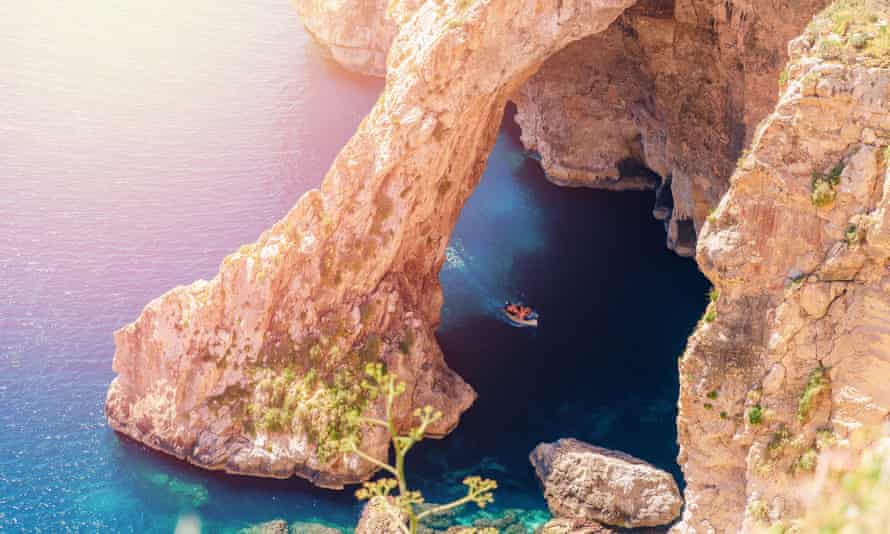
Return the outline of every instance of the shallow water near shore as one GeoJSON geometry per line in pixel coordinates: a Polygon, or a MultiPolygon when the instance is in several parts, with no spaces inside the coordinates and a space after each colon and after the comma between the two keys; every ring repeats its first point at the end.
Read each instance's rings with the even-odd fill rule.
{"type": "MultiPolygon", "coordinates": [[[[224,255],[255,238],[286,212],[303,192],[318,185],[335,155],[376,100],[383,82],[347,74],[319,57],[287,0],[254,0],[226,5],[210,0],[170,2],[88,0],[75,6],[58,0],[0,5],[0,58],[0,282],[0,532],[173,532],[177,524],[200,523],[204,532],[220,532],[276,518],[353,526],[360,510],[351,493],[319,490],[300,480],[252,479],[202,471],[118,437],[107,427],[102,411],[114,348],[110,333],[134,319],[147,302],[173,286],[214,276],[224,255]]],[[[555,187],[545,180],[537,163],[523,155],[515,127],[507,117],[481,183],[460,216],[441,277],[446,297],[439,337],[449,364],[479,391],[479,398],[451,437],[422,443],[409,458],[410,479],[433,500],[449,498],[467,473],[484,474],[500,481],[494,512],[511,507],[546,509],[526,456],[538,442],[570,436],[637,455],[679,476],[674,421],[678,382],[676,359],[705,304],[707,284],[691,260],[678,258],[664,248],[663,225],[651,218],[652,193],[615,193],[555,187]],[[541,311],[540,329],[517,329],[504,322],[497,309],[507,299],[523,299],[541,311]]]]}

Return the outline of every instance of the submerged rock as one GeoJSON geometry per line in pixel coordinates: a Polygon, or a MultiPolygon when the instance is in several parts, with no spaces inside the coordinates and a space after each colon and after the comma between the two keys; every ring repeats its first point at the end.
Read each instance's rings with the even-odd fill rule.
{"type": "Polygon", "coordinates": [[[628,529],[608,526],[594,522],[574,520],[562,518],[557,518],[548,522],[535,532],[535,534],[664,534],[668,532],[668,527],[647,527],[628,529]]]}
{"type": "Polygon", "coordinates": [[[584,522],[595,522],[626,528],[665,525],[679,517],[683,502],[676,483],[670,474],[630,455],[598,447],[573,439],[562,439],[554,443],[541,443],[530,455],[530,460],[543,487],[548,506],[555,517],[584,522]]]}
{"type": "Polygon", "coordinates": [[[238,531],[238,534],[289,534],[289,527],[286,521],[278,519],[251,526],[238,531]]]}
{"type": "Polygon", "coordinates": [[[358,524],[355,530],[355,534],[402,534],[402,528],[399,524],[404,525],[406,521],[405,515],[397,512],[397,508],[393,505],[389,505],[383,500],[387,497],[373,497],[365,506],[363,510],[358,524]]]}
{"type": "Polygon", "coordinates": [[[309,522],[295,522],[290,525],[290,534],[343,534],[342,530],[322,524],[309,522]]]}
{"type": "Polygon", "coordinates": [[[255,525],[239,530],[237,534],[343,534],[343,530],[317,523],[297,521],[289,525],[285,520],[277,519],[255,525]]]}

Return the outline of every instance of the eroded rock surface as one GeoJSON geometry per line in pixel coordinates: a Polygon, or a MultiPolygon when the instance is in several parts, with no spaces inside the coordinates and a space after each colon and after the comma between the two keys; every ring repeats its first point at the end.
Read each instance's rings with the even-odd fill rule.
{"type": "MultiPolygon", "coordinates": [[[[655,2],[641,4],[602,39],[621,39],[630,56],[644,58],[621,76],[650,75],[657,100],[631,109],[639,140],[623,131],[631,122],[619,119],[600,155],[590,155],[591,169],[620,154],[642,152],[642,164],[671,180],[657,211],[671,220],[670,241],[691,250],[699,230],[697,261],[718,289],[681,362],[678,432],[686,482],[686,509],[676,532],[748,532],[801,515],[800,494],[826,442],[846,443],[852,430],[884,420],[890,413],[887,382],[890,372],[890,233],[888,160],[890,88],[886,43],[887,5],[884,1],[847,0],[837,5],[854,7],[841,18],[835,9],[790,45],[791,66],[777,77],[787,35],[805,21],[814,3],[705,2],[677,0],[666,15],[655,2]],[[775,76],[783,83],[775,111],[757,128],[751,128],[774,97],[775,76]],[[733,158],[751,138],[751,149],[734,168],[733,158]],[[652,62],[674,69],[654,76],[652,62]]],[[[446,414],[432,433],[446,434],[473,400],[473,391],[446,366],[433,336],[442,299],[437,277],[448,238],[462,205],[477,182],[494,139],[504,104],[547,59],[573,41],[604,31],[631,2],[612,0],[578,2],[491,0],[487,2],[426,2],[408,16],[388,58],[386,92],[330,170],[320,191],[309,192],[281,222],[225,261],[217,278],[171,291],[148,305],[138,320],[116,334],[115,372],[106,407],[112,428],[205,468],[269,476],[302,475],[321,485],[336,486],[370,476],[372,465],[323,448],[325,443],[343,432],[347,412],[380,410],[356,388],[364,362],[383,361],[409,385],[396,412],[403,427],[414,407],[431,403],[446,414]]],[[[384,435],[367,432],[362,447],[381,458],[389,445],[384,435]]],[[[618,68],[615,44],[603,43],[606,64],[618,68]]],[[[539,124],[534,142],[555,145],[549,129],[539,124]]],[[[546,110],[546,95],[572,95],[564,90],[533,93],[546,110]]],[[[578,80],[596,81],[594,60],[578,80]]],[[[563,53],[585,56],[583,42],[563,53]]],[[[601,107],[592,106],[593,121],[601,121],[601,107]]]]}
{"type": "Polygon", "coordinates": [[[780,522],[788,524],[803,513],[803,497],[822,450],[830,443],[846,443],[853,430],[885,420],[890,412],[890,270],[888,146],[890,142],[890,75],[887,51],[861,35],[877,36],[889,17],[884,2],[839,2],[789,46],[791,61],[785,75],[787,83],[775,110],[757,130],[750,153],[741,159],[726,195],[705,224],[696,255],[700,266],[719,291],[692,337],[682,359],[678,428],[681,462],[687,484],[686,507],[679,532],[754,532],[780,522]]]}
{"type": "Polygon", "coordinates": [[[549,509],[554,516],[588,524],[599,523],[626,528],[666,525],[679,516],[683,503],[677,484],[670,474],[630,455],[598,447],[573,439],[562,439],[554,443],[541,443],[530,455],[530,460],[543,487],[549,509]]]}
{"type": "MultiPolygon", "coordinates": [[[[432,332],[438,323],[442,297],[438,277],[448,240],[461,208],[480,177],[496,135],[506,100],[542,63],[568,43],[607,28],[633,0],[539,1],[492,0],[484,2],[427,2],[412,16],[389,53],[387,85],[381,98],[337,158],[320,189],[305,194],[289,214],[252,243],[225,259],[216,278],[172,290],[149,304],[136,321],[115,333],[116,350],[113,366],[118,375],[109,389],[105,412],[113,429],[202,467],[236,473],[282,477],[301,475],[320,485],[334,487],[368,478],[374,466],[329,446],[349,430],[351,413],[380,413],[382,402],[370,403],[360,384],[365,363],[382,361],[408,385],[395,410],[399,426],[408,427],[413,409],[430,403],[446,415],[428,430],[433,436],[448,433],[474,400],[475,392],[447,367],[432,332]]],[[[362,449],[383,459],[390,442],[377,427],[362,435],[362,449]]]]}
{"type": "Polygon", "coordinates": [[[696,234],[729,185],[728,179],[743,148],[749,144],[757,124],[773,110],[778,94],[776,83],[787,59],[786,42],[799,35],[813,14],[826,4],[826,0],[803,0],[777,3],[771,0],[734,1],[714,0],[646,0],[626,11],[608,31],[577,41],[549,60],[515,97],[524,146],[541,154],[542,165],[549,178],[559,184],[616,189],[654,187],[651,171],[661,177],[671,198],[654,214],[667,222],[669,248],[684,256],[694,255],[696,234]]]}
{"type": "MultiPolygon", "coordinates": [[[[522,128],[522,142],[527,149],[538,154],[548,179],[558,184],[619,190],[655,188],[661,180],[673,198],[669,208],[655,213],[667,223],[669,248],[684,256],[694,256],[696,235],[727,188],[738,156],[751,141],[756,125],[772,111],[778,97],[776,83],[787,60],[786,47],[828,0],[800,0],[777,3],[771,0],[642,0],[626,11],[607,31],[575,42],[548,60],[537,73],[510,98],[518,104],[516,120],[522,128]]],[[[306,2],[300,10],[305,26],[339,29],[345,26],[362,28],[348,35],[385,44],[420,4],[403,2],[395,9],[374,8],[373,2],[356,10],[350,1],[338,4],[322,3],[328,11],[321,15],[316,2],[306,2]]],[[[364,56],[351,47],[337,61],[354,71],[364,56]]],[[[332,48],[338,37],[315,32],[323,47],[332,48]]],[[[374,48],[385,57],[386,46],[374,48]]]]}
{"type": "Polygon", "coordinates": [[[389,505],[384,501],[385,497],[374,497],[364,507],[358,524],[354,534],[402,534],[406,518],[402,515],[395,512],[398,509],[393,505],[389,505]]]}
{"type": "Polygon", "coordinates": [[[668,527],[644,527],[628,529],[610,526],[588,521],[565,519],[567,518],[557,518],[547,522],[540,529],[536,530],[535,534],[663,534],[668,532],[668,527]]]}
{"type": "Polygon", "coordinates": [[[386,58],[392,42],[400,27],[422,2],[421,0],[338,0],[294,0],[295,5],[305,28],[324,52],[333,60],[350,70],[369,75],[384,76],[386,68],[386,58]]]}
{"type": "Polygon", "coordinates": [[[238,531],[238,534],[289,534],[289,528],[287,522],[279,519],[266,522],[242,529],[238,531]]]}

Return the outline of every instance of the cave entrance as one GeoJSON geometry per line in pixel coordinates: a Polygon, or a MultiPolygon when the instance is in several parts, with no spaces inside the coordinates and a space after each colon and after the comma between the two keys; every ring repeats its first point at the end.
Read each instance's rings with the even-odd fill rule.
{"type": "Polygon", "coordinates": [[[456,483],[469,472],[499,480],[497,504],[504,507],[546,508],[526,456],[539,442],[573,437],[640,457],[673,473],[682,487],[682,476],[676,461],[676,404],[679,388],[677,359],[706,304],[708,283],[692,259],[682,258],[666,248],[664,224],[653,217],[654,191],[620,192],[560,187],[547,181],[538,162],[524,154],[512,110],[508,108],[484,175],[456,224],[440,276],[445,294],[442,322],[437,335],[449,365],[479,392],[479,398],[451,435],[441,442],[428,442],[412,460],[412,469],[422,486],[429,499],[442,489],[442,472],[453,476],[456,483]],[[498,312],[505,299],[521,298],[539,309],[542,317],[539,329],[515,329],[503,321],[498,312]]]}

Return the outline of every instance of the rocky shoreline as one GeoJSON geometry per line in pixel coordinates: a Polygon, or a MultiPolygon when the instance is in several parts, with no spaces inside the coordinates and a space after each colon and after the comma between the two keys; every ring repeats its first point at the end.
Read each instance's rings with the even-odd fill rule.
{"type": "MultiPolygon", "coordinates": [[[[680,360],[679,434],[686,504],[673,532],[746,532],[794,522],[807,512],[803,494],[824,451],[838,443],[856,452],[870,445],[850,438],[860,428],[881,424],[890,414],[890,350],[885,325],[890,323],[890,170],[890,47],[887,36],[889,6],[882,0],[838,0],[808,24],[827,2],[803,0],[781,4],[704,0],[611,0],[514,2],[509,0],[369,3],[356,0],[358,19],[349,19],[325,2],[299,2],[302,19],[337,61],[367,72],[382,73],[380,57],[386,57],[387,90],[328,172],[321,189],[305,194],[291,212],[258,239],[227,258],[215,278],[172,290],[149,304],[137,320],[115,334],[114,379],[105,405],[109,422],[116,431],[202,467],[258,476],[302,476],[324,487],[337,487],[371,477],[374,464],[327,447],[357,413],[378,416],[383,406],[362,394],[360,368],[381,361],[407,385],[408,393],[396,408],[398,424],[407,429],[414,409],[430,404],[444,413],[429,434],[445,436],[476,398],[472,388],[448,368],[434,336],[443,298],[437,277],[453,224],[483,171],[506,101],[516,101],[525,147],[539,153],[547,175],[566,184],[614,187],[643,168],[661,177],[654,214],[666,222],[668,245],[682,255],[692,255],[715,287],[707,310],[680,360]]],[[[596,516],[557,506],[557,521],[544,532],[595,532],[614,527],[650,525],[616,521],[598,504],[596,516]]],[[[389,446],[382,432],[362,435],[362,449],[384,459],[389,446]]],[[[565,446],[607,463],[616,459],[580,445],[565,446]]],[[[673,514],[680,509],[677,499],[655,499],[673,514]]]]}

